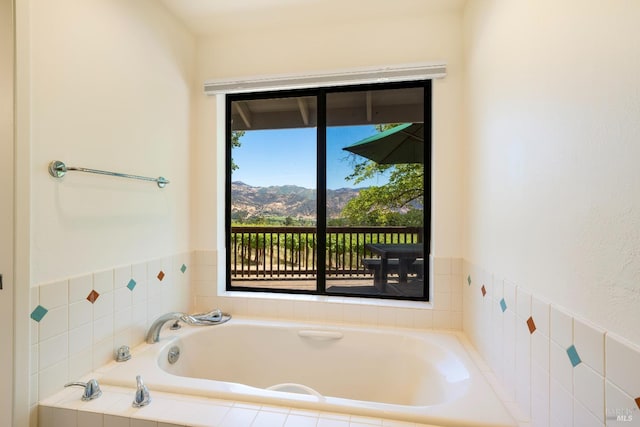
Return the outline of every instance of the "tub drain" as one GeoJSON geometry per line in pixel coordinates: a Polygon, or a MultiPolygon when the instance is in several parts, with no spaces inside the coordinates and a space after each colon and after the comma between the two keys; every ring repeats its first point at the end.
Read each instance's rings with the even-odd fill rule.
{"type": "Polygon", "coordinates": [[[174,346],[169,350],[168,355],[168,360],[170,364],[175,364],[178,360],[180,356],[180,348],[176,346],[174,346]]]}

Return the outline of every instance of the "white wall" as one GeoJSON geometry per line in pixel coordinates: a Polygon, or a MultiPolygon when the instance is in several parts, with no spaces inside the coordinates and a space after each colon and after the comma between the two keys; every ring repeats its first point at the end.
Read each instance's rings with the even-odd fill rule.
{"type": "Polygon", "coordinates": [[[149,0],[131,2],[123,0],[66,0],[54,2],[33,0],[30,8],[29,51],[18,53],[30,56],[31,100],[30,118],[32,183],[31,188],[31,284],[37,284],[185,251],[189,248],[190,182],[189,162],[191,149],[192,87],[195,58],[195,41],[189,32],[157,2],[149,0]],[[71,172],[60,182],[48,175],[47,166],[51,160],[60,160],[72,166],[102,169],[155,177],[161,175],[171,180],[171,184],[161,191],[152,183],[71,172]]]}
{"type": "MultiPolygon", "coordinates": [[[[253,30],[250,26],[238,25],[238,30],[198,39],[197,85],[208,79],[342,69],[355,67],[430,61],[446,61],[448,74],[445,79],[435,81],[434,85],[433,254],[439,257],[459,256],[462,239],[460,227],[461,209],[460,203],[461,185],[460,173],[461,139],[460,121],[462,89],[461,17],[457,11],[438,10],[419,14],[407,13],[400,7],[393,10],[393,19],[389,19],[389,9],[368,10],[367,19],[359,19],[357,13],[350,20],[343,14],[358,11],[358,2],[350,2],[351,9],[335,10],[336,16],[340,15],[340,23],[321,18],[311,22],[307,21],[300,27],[293,18],[288,25],[253,30]]],[[[198,99],[198,140],[194,160],[199,179],[194,184],[194,204],[195,208],[193,241],[195,249],[223,249],[220,238],[213,226],[215,217],[219,222],[224,210],[224,195],[221,184],[211,185],[214,179],[213,164],[224,165],[219,156],[224,153],[224,134],[216,126],[216,98],[203,96],[198,99]]],[[[323,10],[322,17],[331,16],[330,11],[323,10]]],[[[367,9],[367,2],[361,0],[362,9],[367,9]]],[[[218,180],[225,176],[218,173],[218,180]]]]}
{"type": "Polygon", "coordinates": [[[525,287],[533,294],[640,344],[640,198],[640,176],[638,172],[640,124],[640,67],[638,23],[640,19],[640,3],[631,0],[601,1],[535,1],[480,0],[467,3],[464,16],[466,72],[465,102],[468,138],[466,148],[465,242],[463,256],[473,264],[525,287]]]}
{"type": "Polygon", "coordinates": [[[0,335],[0,347],[4,350],[0,354],[0,375],[3,379],[0,389],[0,412],[8,423],[12,424],[13,388],[12,372],[14,367],[13,358],[13,311],[14,276],[13,272],[14,246],[14,135],[13,127],[14,121],[13,107],[14,103],[13,91],[14,83],[14,38],[13,4],[12,0],[1,0],[0,5],[0,91],[1,95],[0,100],[0,204],[2,211],[0,215],[0,275],[2,275],[3,288],[0,292],[0,320],[4,326],[3,331],[0,335]]]}

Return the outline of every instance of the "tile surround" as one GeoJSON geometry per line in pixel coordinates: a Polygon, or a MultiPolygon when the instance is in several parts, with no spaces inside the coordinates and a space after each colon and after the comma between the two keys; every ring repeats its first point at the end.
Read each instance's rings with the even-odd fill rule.
{"type": "MultiPolygon", "coordinates": [[[[433,303],[397,302],[383,300],[296,296],[283,298],[272,295],[254,294],[242,296],[218,295],[211,285],[216,282],[217,267],[215,253],[208,251],[197,251],[192,253],[120,267],[40,286],[32,291],[32,305],[35,309],[43,300],[60,312],[59,319],[44,327],[34,320],[37,325],[33,349],[31,404],[36,405],[38,401],[56,393],[65,382],[75,380],[110,361],[116,348],[125,343],[132,347],[142,342],[148,325],[160,314],[171,310],[200,311],[218,307],[236,314],[285,319],[428,329],[432,328],[461,330],[462,326],[462,261],[458,259],[436,259],[433,263],[433,303]],[[96,298],[87,298],[91,293],[96,298]]],[[[365,425],[406,425],[400,422],[378,419],[350,421],[346,418],[350,427],[365,425]]],[[[103,424],[130,421],[125,417],[104,415],[103,424]]],[[[93,418],[77,410],[77,426],[93,418]]],[[[257,412],[256,419],[261,426],[274,418],[257,412]]],[[[323,417],[306,417],[318,424],[323,417]]],[[[293,415],[286,425],[293,425],[296,414],[288,414],[293,415]]],[[[58,409],[53,407],[43,411],[47,414],[58,409]]],[[[67,412],[55,416],[71,416],[67,412]]]]}
{"type": "Polygon", "coordinates": [[[506,285],[507,281],[495,280],[495,276],[479,267],[465,261],[463,268],[464,331],[497,376],[506,390],[516,390],[512,397],[521,412],[522,422],[532,426],[625,426],[640,425],[640,362],[640,347],[575,316],[563,308],[539,298],[518,285],[506,285]],[[515,376],[510,375],[510,358],[513,333],[515,327],[515,376]],[[502,357],[496,356],[496,348],[501,344],[506,351],[502,357]],[[513,306],[516,311],[515,316],[510,314],[513,306]]]}

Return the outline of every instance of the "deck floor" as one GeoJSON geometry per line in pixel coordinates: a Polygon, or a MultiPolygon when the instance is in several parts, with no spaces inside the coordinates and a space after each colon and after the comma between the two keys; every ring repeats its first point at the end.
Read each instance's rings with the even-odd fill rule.
{"type": "MultiPolygon", "coordinates": [[[[384,291],[373,285],[373,278],[332,279],[328,279],[326,283],[327,292],[332,293],[362,295],[398,296],[409,297],[421,297],[423,293],[424,284],[423,280],[410,277],[407,283],[400,284],[397,278],[390,277],[388,282],[384,291]]],[[[243,287],[264,288],[294,290],[304,290],[313,291],[316,287],[315,279],[288,279],[284,280],[275,278],[273,279],[252,280],[232,279],[232,286],[243,287]]]]}

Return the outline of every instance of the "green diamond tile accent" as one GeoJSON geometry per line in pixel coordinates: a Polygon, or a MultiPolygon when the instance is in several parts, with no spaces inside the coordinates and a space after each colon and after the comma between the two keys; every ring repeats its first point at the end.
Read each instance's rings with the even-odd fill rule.
{"type": "Polygon", "coordinates": [[[128,282],[127,287],[130,291],[133,291],[137,283],[133,278],[128,282]]]}
{"type": "Polygon", "coordinates": [[[507,308],[506,302],[503,297],[500,301],[500,306],[503,313],[505,312],[507,308]]]}
{"type": "Polygon", "coordinates": [[[581,360],[574,345],[572,345],[566,350],[569,358],[573,367],[575,367],[582,362],[581,361],[581,360]]]}
{"type": "Polygon", "coordinates": [[[187,266],[184,264],[183,263],[180,269],[182,273],[185,273],[187,269],[187,266]]]}
{"type": "Polygon", "coordinates": [[[45,315],[47,314],[48,310],[39,304],[32,312],[30,316],[31,318],[37,322],[40,322],[45,315]]]}
{"type": "Polygon", "coordinates": [[[467,280],[469,286],[471,285],[472,279],[471,281],[471,277],[472,276],[468,275],[467,280]]]}

